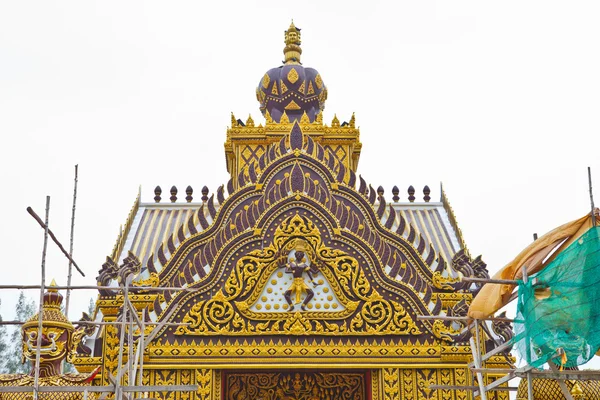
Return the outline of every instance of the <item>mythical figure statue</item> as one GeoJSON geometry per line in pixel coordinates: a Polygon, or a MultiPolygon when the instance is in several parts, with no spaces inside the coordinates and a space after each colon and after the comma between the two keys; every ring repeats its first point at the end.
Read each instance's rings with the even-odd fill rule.
{"type": "Polygon", "coordinates": [[[306,311],[306,306],[314,296],[314,292],[306,283],[303,276],[306,273],[314,287],[320,285],[314,281],[313,275],[319,273],[315,265],[319,263],[318,259],[315,263],[314,267],[310,265],[306,259],[306,242],[301,239],[296,239],[295,244],[295,260],[287,263],[280,266],[280,268],[285,268],[285,272],[293,275],[293,281],[289,288],[285,291],[284,296],[289,306],[289,311],[294,311],[294,304],[300,304],[302,294],[306,292],[306,296],[300,308],[304,311],[306,311]],[[294,302],[292,302],[292,293],[295,297],[294,302]]]}
{"type": "MultiPolygon", "coordinates": [[[[63,297],[57,290],[52,287],[57,285],[53,282],[43,297],[39,376],[39,386],[89,386],[99,370],[99,368],[88,374],[62,374],[62,367],[63,363],[67,357],[75,355],[83,337],[82,333],[87,327],[80,327],[76,330],[61,311],[63,297]]],[[[33,386],[35,382],[36,355],[38,332],[38,313],[27,321],[22,327],[22,362],[29,361],[32,366],[29,374],[18,374],[0,375],[0,386],[33,386]]],[[[39,398],[51,400],[74,400],[83,399],[83,392],[55,392],[41,393],[39,398]]],[[[23,400],[32,398],[30,392],[6,392],[0,394],[0,400],[23,400]]],[[[93,393],[89,393],[87,399],[93,399],[93,393]]]]}

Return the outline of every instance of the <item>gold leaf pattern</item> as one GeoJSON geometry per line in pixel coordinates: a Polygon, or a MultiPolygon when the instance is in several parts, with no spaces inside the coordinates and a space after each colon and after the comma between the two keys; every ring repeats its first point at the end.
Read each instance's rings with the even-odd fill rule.
{"type": "Polygon", "coordinates": [[[292,100],[286,105],[285,109],[288,110],[298,110],[302,108],[293,100],[292,100]]]}
{"type": "Polygon", "coordinates": [[[321,89],[323,86],[323,82],[321,77],[318,73],[315,79],[315,82],[318,89],[321,89]]]}
{"type": "Polygon", "coordinates": [[[383,298],[370,284],[357,260],[340,250],[327,247],[323,242],[319,229],[311,220],[296,213],[282,221],[274,235],[273,241],[268,247],[250,252],[238,260],[226,281],[224,288],[207,300],[199,300],[182,319],[188,325],[177,328],[175,335],[242,335],[250,333],[305,335],[315,334],[328,335],[417,335],[421,332],[410,315],[401,304],[383,298]],[[250,312],[250,306],[259,300],[261,294],[272,275],[281,266],[279,254],[288,254],[300,236],[308,244],[306,256],[313,260],[318,259],[321,264],[319,271],[327,281],[344,308],[336,312],[325,312],[313,311],[288,313],[250,312]]]}
{"type": "Polygon", "coordinates": [[[299,88],[299,92],[303,94],[305,94],[305,90],[306,86],[305,85],[306,81],[303,81],[300,87],[299,88]]]}
{"type": "Polygon", "coordinates": [[[262,81],[262,86],[266,89],[268,86],[270,82],[270,78],[268,74],[265,74],[262,81]]]}
{"type": "Polygon", "coordinates": [[[289,82],[293,84],[298,81],[299,77],[299,75],[295,68],[291,68],[287,75],[287,78],[289,82]]]}

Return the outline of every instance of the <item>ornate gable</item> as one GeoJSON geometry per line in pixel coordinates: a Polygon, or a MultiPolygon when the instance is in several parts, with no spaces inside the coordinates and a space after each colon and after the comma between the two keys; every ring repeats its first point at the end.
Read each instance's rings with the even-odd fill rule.
{"type": "MultiPolygon", "coordinates": [[[[424,203],[415,204],[415,188],[408,187],[408,202],[401,204],[398,187],[393,187],[391,201],[385,200],[383,187],[374,188],[355,173],[362,145],[354,116],[342,124],[335,115],[330,126],[324,125],[322,112],[328,92],[318,71],[301,65],[300,30],[292,23],[286,32],[285,65],[268,71],[262,78],[256,91],[266,123],[256,125],[250,116],[245,123],[231,115],[231,128],[227,130],[225,153],[231,180],[210,196],[208,187],[202,188],[201,202],[193,203],[192,187],[186,188],[186,203],[177,203],[177,187],[171,187],[169,202],[160,204],[162,190],[157,186],[153,203],[143,203],[137,199],[111,256],[104,262],[97,281],[101,288],[94,319],[109,322],[100,328],[89,343],[93,349],[89,353],[73,355],[78,368],[102,367],[101,384],[112,384],[121,361],[139,359],[142,385],[198,385],[196,393],[151,392],[149,397],[174,400],[268,399],[330,399],[345,398],[379,400],[406,399],[470,399],[467,390],[437,391],[430,385],[459,386],[473,385],[467,363],[471,360],[470,334],[464,321],[418,318],[439,315],[464,316],[478,285],[462,282],[460,276],[488,277],[482,258],[471,259],[443,190],[440,203],[430,203],[430,187],[423,188],[424,203]],[[134,324],[122,329],[112,323],[123,319],[123,306],[130,301],[137,312],[136,321],[145,321],[144,333],[134,324]],[[117,280],[123,285],[129,282],[127,303],[122,293],[112,288],[117,280]]],[[[482,326],[486,333],[482,344],[487,350],[511,339],[508,327],[496,322],[482,326]]],[[[503,369],[510,362],[506,351],[485,361],[486,366],[503,369]]],[[[487,375],[486,384],[503,374],[487,375]]]]}
{"type": "MultiPolygon", "coordinates": [[[[439,322],[417,320],[416,316],[437,314],[442,311],[444,294],[454,292],[458,280],[449,277],[447,264],[422,237],[416,237],[413,228],[397,218],[396,211],[361,178],[359,188],[355,189],[356,176],[334,157],[329,157],[322,146],[303,134],[299,125],[295,124],[290,134],[268,148],[263,156],[239,175],[240,188],[224,200],[222,187],[218,192],[220,206],[218,212],[211,199],[207,205],[213,223],[206,221],[204,206],[199,209],[196,216],[205,230],[195,233],[191,223],[189,236],[181,239],[179,246],[167,243],[169,258],[161,246],[158,259],[163,260],[158,278],[160,286],[189,286],[198,290],[157,297],[153,306],[159,320],[169,315],[171,321],[190,324],[176,329],[164,328],[162,339],[168,342],[201,336],[304,335],[346,336],[401,335],[403,342],[451,340],[452,329],[439,322]],[[314,273],[328,293],[319,292],[317,297],[307,304],[307,310],[289,312],[283,299],[286,288],[284,266],[297,238],[309,242],[307,254],[311,263],[321,263],[314,273]]],[[[149,257],[148,269],[156,273],[153,257],[149,257]]],[[[470,294],[457,295],[457,301],[470,294]]]]}

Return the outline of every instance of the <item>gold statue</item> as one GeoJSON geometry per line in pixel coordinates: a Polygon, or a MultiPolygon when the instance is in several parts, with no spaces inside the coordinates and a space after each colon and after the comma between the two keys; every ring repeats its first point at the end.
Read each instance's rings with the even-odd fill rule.
{"type": "MultiPolygon", "coordinates": [[[[89,386],[101,367],[88,374],[62,374],[62,363],[69,355],[76,354],[78,345],[83,337],[84,328],[75,328],[60,310],[63,297],[54,287],[57,284],[53,281],[43,297],[39,376],[39,386],[89,386]]],[[[38,332],[38,313],[27,321],[22,327],[23,363],[26,359],[31,362],[32,367],[29,374],[0,375],[0,386],[34,386],[35,377],[36,356],[38,332]]],[[[50,400],[74,400],[83,399],[83,392],[65,392],[45,392],[42,398],[50,400]]],[[[31,398],[31,394],[26,392],[5,392],[0,394],[0,400],[23,400],[31,398]]],[[[95,394],[89,393],[88,398],[95,398],[95,394]]]]}
{"type": "Polygon", "coordinates": [[[300,304],[302,294],[306,292],[306,297],[302,303],[301,309],[306,312],[306,306],[314,296],[314,291],[308,286],[304,280],[303,274],[306,273],[314,287],[318,286],[320,284],[314,281],[313,274],[318,274],[318,269],[311,267],[306,260],[306,254],[307,244],[305,240],[301,239],[296,239],[294,246],[295,254],[295,260],[291,261],[286,264],[280,266],[280,268],[286,268],[285,272],[293,275],[293,282],[284,294],[284,296],[289,306],[289,311],[294,311],[294,304],[300,304]],[[290,295],[295,294],[295,300],[293,303],[290,295]]]}
{"type": "Polygon", "coordinates": [[[292,20],[291,26],[285,32],[285,43],[286,45],[284,49],[285,60],[284,63],[287,64],[300,64],[300,57],[302,53],[301,44],[301,37],[300,28],[296,28],[292,20]]]}

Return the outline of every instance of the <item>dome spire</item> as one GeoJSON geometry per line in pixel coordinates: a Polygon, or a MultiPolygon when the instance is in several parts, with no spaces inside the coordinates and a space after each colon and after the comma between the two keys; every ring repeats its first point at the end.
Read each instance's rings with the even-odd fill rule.
{"type": "Polygon", "coordinates": [[[301,64],[300,57],[302,53],[301,44],[301,36],[300,29],[295,26],[292,19],[292,21],[289,28],[285,32],[284,40],[286,45],[283,51],[285,57],[284,64],[301,64]]]}
{"type": "Polygon", "coordinates": [[[299,60],[302,54],[300,28],[295,27],[293,20],[285,33],[285,46],[284,51],[285,59],[282,66],[270,69],[260,80],[256,89],[256,94],[262,114],[270,117],[274,123],[287,123],[297,121],[302,122],[303,116],[306,115],[310,123],[314,122],[323,109],[327,96],[327,89],[318,71],[313,68],[304,67],[299,60]]]}

